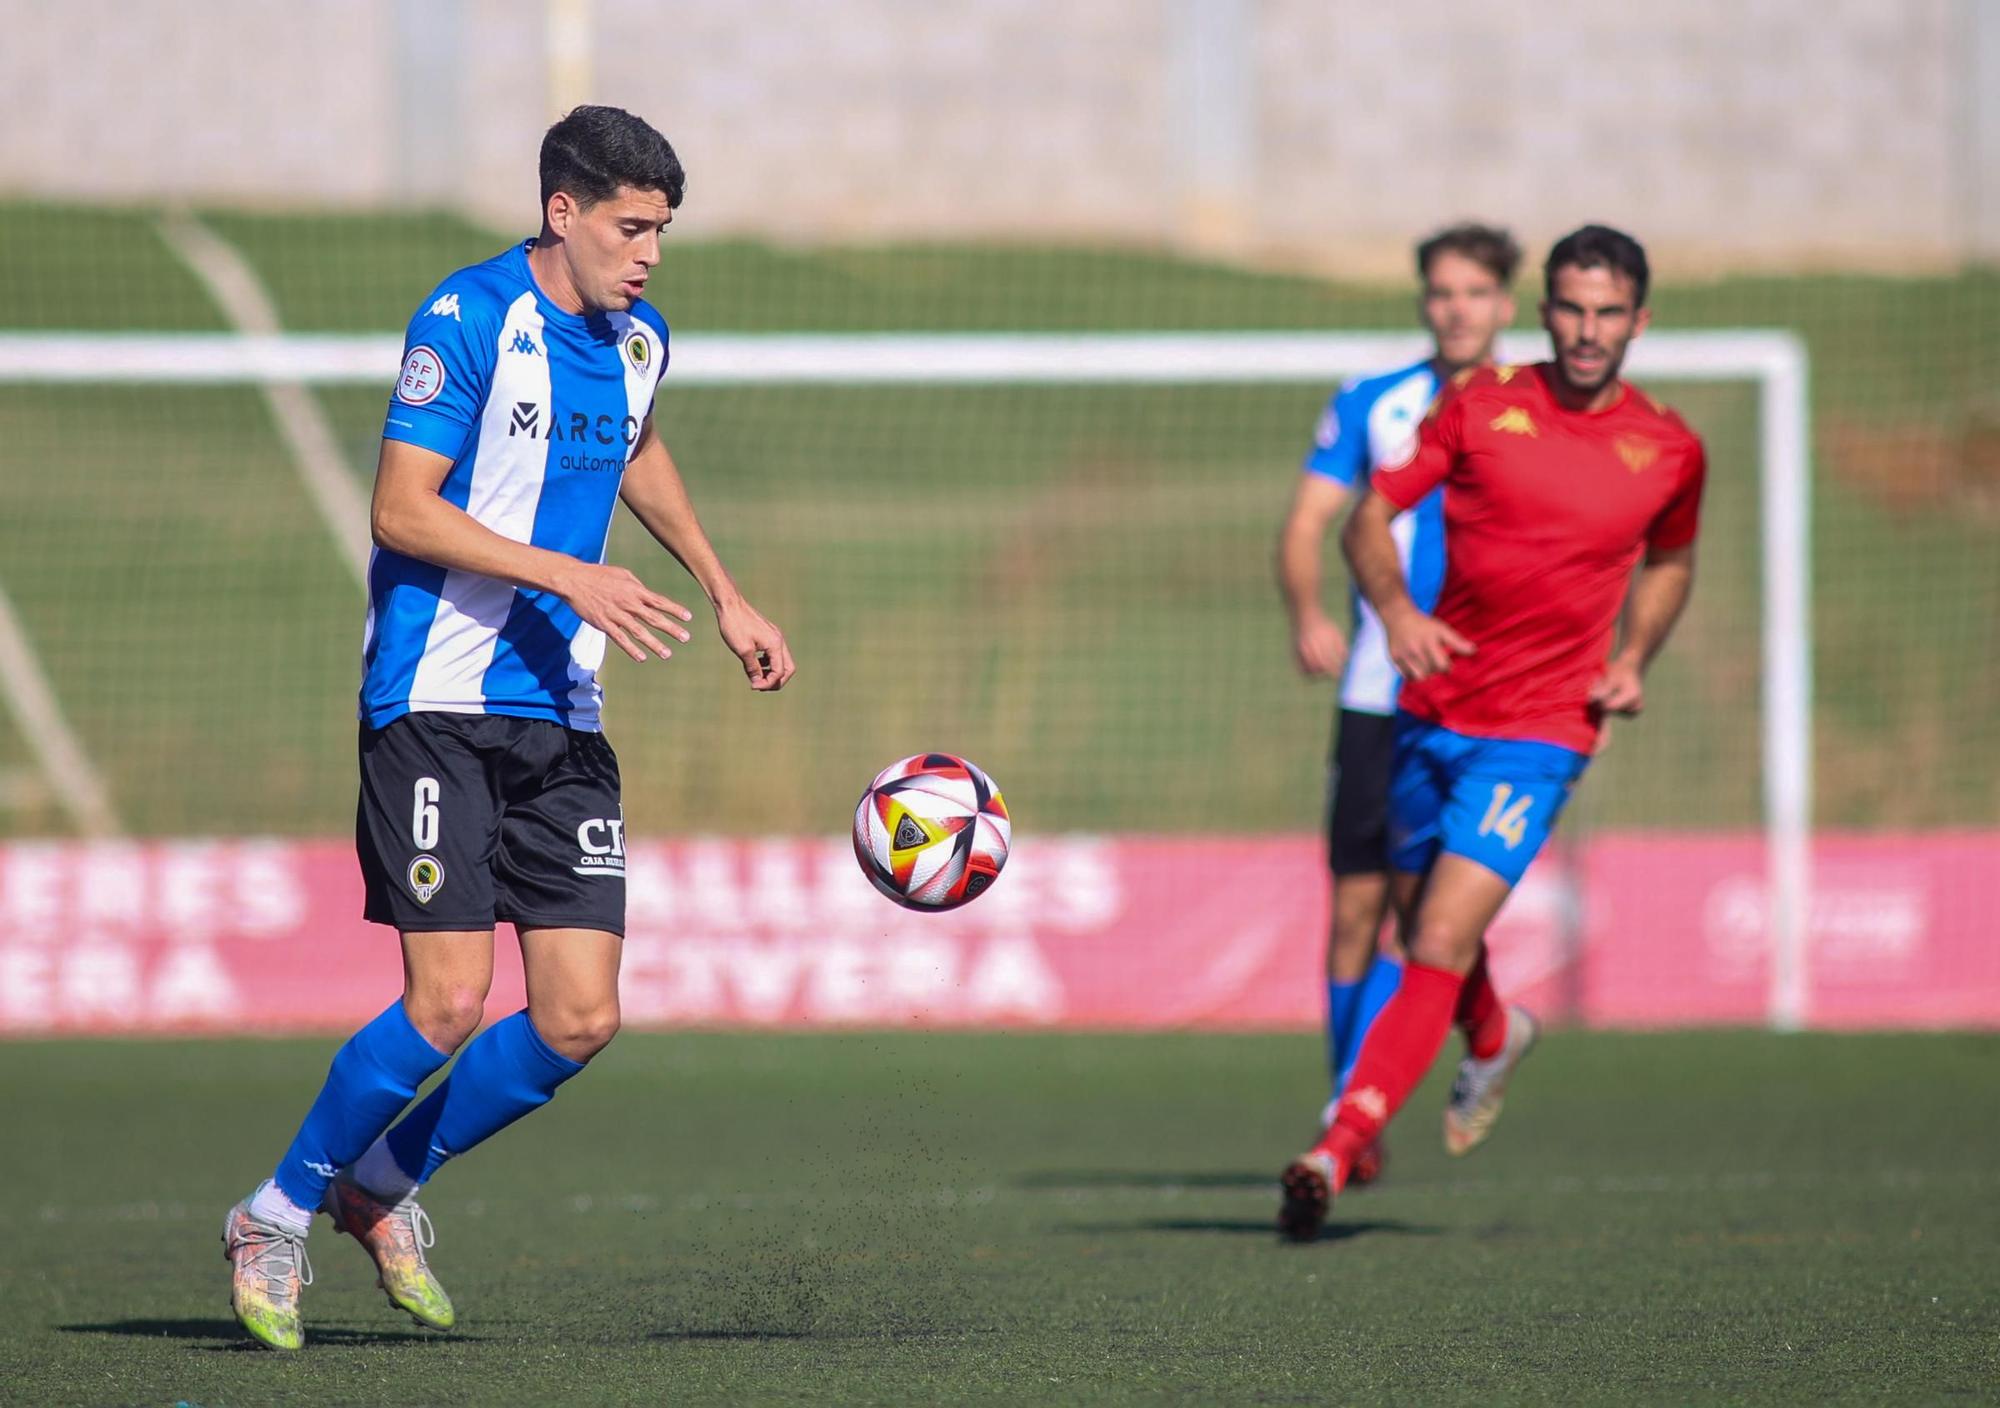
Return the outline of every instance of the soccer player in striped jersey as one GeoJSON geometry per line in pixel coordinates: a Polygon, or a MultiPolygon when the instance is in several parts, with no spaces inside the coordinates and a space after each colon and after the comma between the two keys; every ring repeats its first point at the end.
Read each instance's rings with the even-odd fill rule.
{"type": "MultiPolygon", "coordinates": [[[[1390,658],[1382,619],[1358,590],[1351,589],[1352,646],[1324,608],[1321,593],[1321,552],[1331,523],[1353,496],[1366,489],[1374,466],[1402,456],[1443,382],[1461,371],[1490,362],[1496,337],[1515,317],[1511,288],[1520,248],[1506,230],[1468,222],[1439,231],[1416,246],[1420,318],[1433,339],[1432,354],[1418,362],[1350,381],[1327,403],[1278,539],[1277,576],[1290,615],[1296,664],[1307,679],[1340,675],[1327,812],[1327,860],[1334,883],[1326,955],[1327,1066],[1332,1090],[1320,1123],[1329,1123],[1363,1037],[1401,979],[1402,967],[1394,938],[1381,942],[1388,905],[1387,802],[1400,674],[1390,658]]],[[[1391,531],[1411,597],[1421,610],[1430,610],[1442,583],[1446,559],[1442,491],[1434,491],[1392,521],[1391,531]]],[[[1380,1168],[1379,1146],[1357,1160],[1352,1181],[1368,1182],[1380,1168]]]]}
{"type": "Polygon", "coordinates": [[[615,108],[578,107],[547,131],[540,153],[542,228],[538,236],[446,279],[415,313],[384,427],[376,477],[360,717],[357,841],[369,919],[400,931],[404,993],[336,1052],[326,1081],[272,1176],[228,1212],[223,1235],[237,1317],[255,1339],[280,1350],[301,1347],[300,1290],[311,1278],[304,1240],[319,1209],[368,1250],[389,1300],[429,1327],[450,1329],[456,1312],[425,1257],[432,1233],[416,1193],[438,1168],[545,1103],[616,1033],[626,848],[617,759],[601,730],[599,673],[608,640],[636,661],[669,659],[693,614],[604,559],[611,517],[619,499],[698,582],[753,691],[779,690],[795,668],[783,634],[744,600],[704,533],[651,414],[655,388],[668,363],[668,326],[642,298],[685,180],[669,143],[641,119],[615,108]],[[529,1005],[480,1033],[498,922],[517,928],[529,1005]],[[451,1074],[405,1114],[416,1089],[458,1052],[451,1074]]]}
{"type": "Polygon", "coordinates": [[[1556,355],[1545,364],[1478,369],[1456,378],[1405,453],[1380,465],[1342,535],[1352,573],[1385,625],[1391,659],[1403,673],[1389,808],[1391,882],[1408,959],[1402,984],[1368,1033],[1326,1136],[1285,1170],[1279,1230],[1298,1240],[1317,1236],[1333,1197],[1432,1063],[1455,1022],[1469,1043],[1444,1119],[1447,1150],[1462,1154],[1487,1137],[1509,1080],[1536,1037],[1530,1015],[1500,1002],[1486,970],[1484,933],[1542,844],[1595,749],[1605,715],[1640,712],[1646,668],[1666,640],[1690,593],[1705,461],[1702,444],[1676,414],[1618,377],[1628,344],[1647,327],[1648,260],[1635,239],[1603,226],[1587,226],[1557,242],[1546,261],[1542,317],[1556,355]],[[1445,584],[1432,612],[1415,602],[1391,533],[1394,518],[1443,486],[1449,556],[1445,584]]]}

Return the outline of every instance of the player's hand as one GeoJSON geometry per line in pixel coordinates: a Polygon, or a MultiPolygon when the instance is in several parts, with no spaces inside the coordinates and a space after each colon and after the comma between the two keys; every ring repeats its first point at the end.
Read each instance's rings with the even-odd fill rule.
{"type": "Polygon", "coordinates": [[[1348,653],[1348,644],[1344,634],[1337,625],[1323,615],[1299,622],[1295,628],[1293,645],[1296,663],[1301,673],[1309,678],[1337,675],[1345,665],[1348,653]]]}
{"type": "Polygon", "coordinates": [[[1398,616],[1393,623],[1385,622],[1391,661],[1406,680],[1422,680],[1448,671],[1455,658],[1476,653],[1475,645],[1447,624],[1430,615],[1412,609],[1398,616]]]}
{"type": "Polygon", "coordinates": [[[1644,701],[1643,679],[1640,669],[1630,662],[1614,659],[1607,666],[1604,672],[1593,684],[1589,693],[1589,702],[1602,713],[1635,716],[1642,712],[1644,701]]]}
{"type": "Polygon", "coordinates": [[[742,664],[752,689],[765,692],[781,689],[795,673],[795,666],[787,643],[778,628],[739,598],[717,606],[717,620],[722,639],[742,664]]]}
{"type": "Polygon", "coordinates": [[[653,632],[657,631],[685,643],[691,636],[683,623],[692,620],[692,613],[682,605],[647,588],[637,576],[623,567],[578,562],[566,570],[552,588],[584,621],[604,632],[607,638],[635,661],[644,662],[650,653],[663,660],[671,657],[672,649],[653,632]]]}

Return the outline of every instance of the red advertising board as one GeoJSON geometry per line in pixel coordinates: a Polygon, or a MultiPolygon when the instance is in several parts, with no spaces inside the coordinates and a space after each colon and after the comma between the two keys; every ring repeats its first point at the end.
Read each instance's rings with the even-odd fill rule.
{"type": "MultiPolygon", "coordinates": [[[[1002,881],[974,904],[947,915],[906,914],[878,896],[857,871],[846,839],[693,840],[634,847],[629,857],[629,927],[622,984],[625,1019],[634,1026],[1223,1028],[1300,1030],[1319,1023],[1325,884],[1318,838],[1029,836],[1021,838],[1002,881]]],[[[361,922],[358,872],[346,842],[225,839],[112,843],[52,842],[0,845],[0,1033],[273,1032],[348,1028],[378,1011],[398,990],[400,968],[394,934],[361,922]]],[[[1762,1022],[1767,1008],[1770,958],[1762,840],[1754,835],[1622,833],[1543,858],[1530,873],[1491,935],[1500,986],[1552,1014],[1600,1027],[1762,1022]]],[[[1815,848],[1808,1018],[1817,1027],[2000,1027],[2000,952],[1989,923],[2000,832],[1822,837],[1815,848]]],[[[522,1002],[518,963],[505,942],[490,1011],[522,1002]]]]}

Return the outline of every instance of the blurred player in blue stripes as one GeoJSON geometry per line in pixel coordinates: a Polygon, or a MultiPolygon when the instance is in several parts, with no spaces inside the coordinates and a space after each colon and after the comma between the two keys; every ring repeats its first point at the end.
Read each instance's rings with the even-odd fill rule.
{"type": "Polygon", "coordinates": [[[698,583],[714,609],[717,633],[757,692],[779,690],[794,670],[783,634],[745,601],[704,533],[651,411],[669,356],[668,325],[643,299],[684,184],[683,168],[661,133],[622,109],[579,106],[547,131],[540,153],[541,233],[444,280],[415,311],[382,434],[375,486],[360,716],[357,842],[368,919],[399,931],[405,980],[403,994],[346,1042],[273,1174],[228,1212],[223,1233],[238,1321],[266,1346],[301,1347],[300,1292],[312,1279],[304,1241],[319,1210],[366,1249],[389,1301],[433,1329],[451,1329],[456,1310],[426,1260],[432,1229],[416,1195],[437,1169],[547,1103],[617,1032],[626,850],[618,761],[602,731],[600,670],[609,643],[637,661],[669,658],[693,614],[604,557],[613,512],[620,501],[698,583]],[[529,1004],[481,1032],[498,922],[516,927],[529,1004]],[[450,1074],[413,1107],[412,1096],[457,1053],[450,1074]]]}
{"type": "MultiPolygon", "coordinates": [[[[1365,489],[1372,469],[1406,449],[1441,387],[1457,372],[1491,362],[1495,341],[1516,313],[1510,290],[1521,252],[1506,230],[1469,222],[1438,231],[1416,247],[1421,319],[1434,340],[1431,355],[1414,363],[1350,381],[1330,400],[1320,419],[1277,545],[1277,575],[1290,617],[1296,663],[1307,679],[1340,676],[1339,701],[1329,781],[1327,840],[1333,891],[1326,959],[1326,1051],[1332,1093],[1320,1123],[1330,1120],[1366,1032],[1401,980],[1401,963],[1395,940],[1382,932],[1388,907],[1387,808],[1399,675],[1390,660],[1382,622],[1360,593],[1351,591],[1352,642],[1325,609],[1321,589],[1322,552],[1335,516],[1365,489]]],[[[1412,597],[1429,611],[1443,583],[1446,555],[1441,489],[1395,520],[1392,529],[1412,597]]],[[[1350,1182],[1369,1182],[1380,1170],[1380,1145],[1356,1164],[1350,1182]]]]}

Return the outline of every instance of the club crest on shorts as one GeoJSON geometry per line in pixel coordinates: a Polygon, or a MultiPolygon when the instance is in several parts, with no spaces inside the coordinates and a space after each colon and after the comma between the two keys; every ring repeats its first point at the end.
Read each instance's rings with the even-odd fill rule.
{"type": "Polygon", "coordinates": [[[411,862],[407,875],[408,887],[419,902],[426,905],[441,888],[444,878],[442,866],[436,857],[422,853],[411,862]]]}

